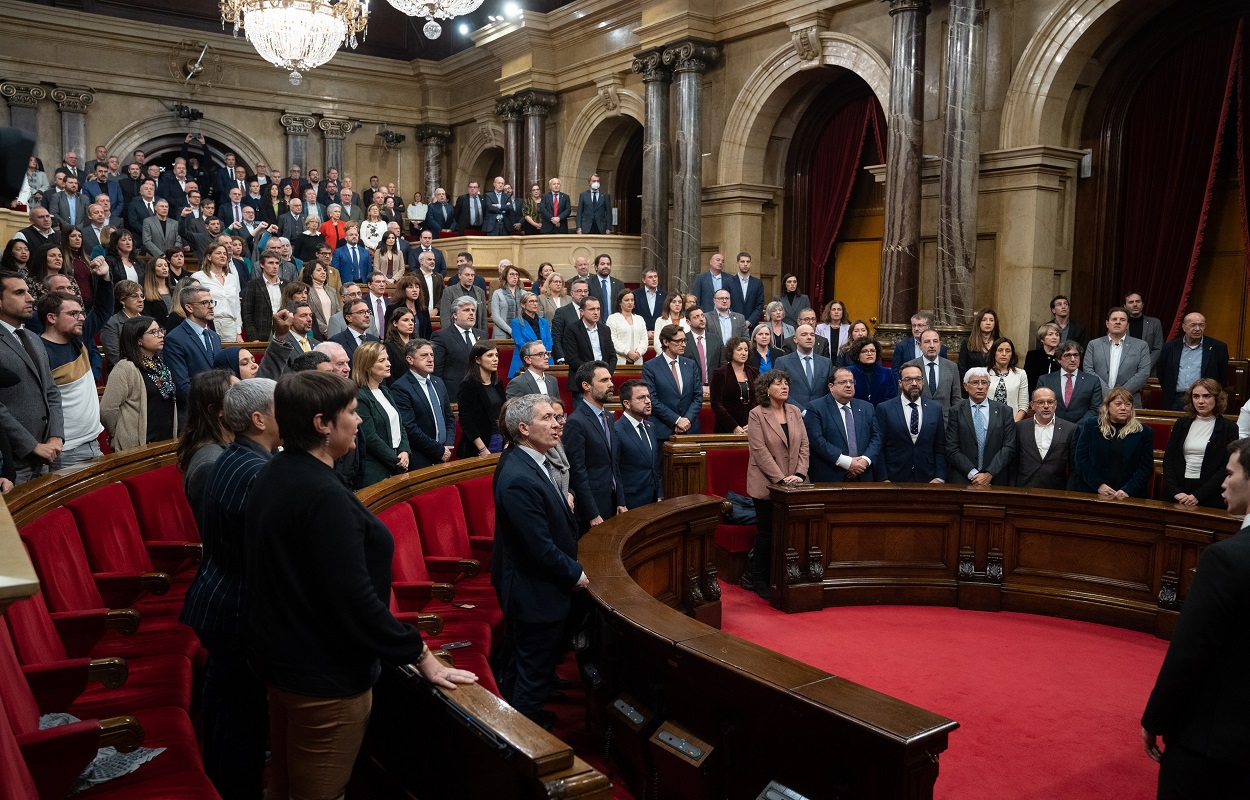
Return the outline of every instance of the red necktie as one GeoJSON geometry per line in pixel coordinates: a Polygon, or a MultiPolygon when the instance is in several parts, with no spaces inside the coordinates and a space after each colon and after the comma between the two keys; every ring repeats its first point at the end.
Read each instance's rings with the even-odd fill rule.
{"type": "Polygon", "coordinates": [[[707,385],[708,379],[706,357],[703,339],[703,335],[696,336],[697,347],[697,351],[699,355],[703,384],[707,385]]]}
{"type": "Polygon", "coordinates": [[[1070,404],[1073,392],[1073,373],[1065,373],[1066,377],[1066,381],[1064,391],[1064,397],[1065,407],[1070,404]]]}
{"type": "Polygon", "coordinates": [[[559,201],[558,194],[553,192],[553,204],[554,216],[559,216],[559,201]]]}

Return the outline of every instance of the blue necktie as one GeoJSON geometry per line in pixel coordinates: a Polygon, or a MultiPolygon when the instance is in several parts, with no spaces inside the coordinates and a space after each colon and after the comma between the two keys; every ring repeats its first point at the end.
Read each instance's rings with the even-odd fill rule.
{"type": "Polygon", "coordinates": [[[213,343],[209,329],[203,329],[203,337],[207,354],[210,362],[212,362],[214,358],[213,349],[213,343]]]}
{"type": "Polygon", "coordinates": [[[986,437],[986,423],[983,409],[979,406],[973,406],[974,428],[977,442],[978,452],[978,461],[977,463],[978,471],[982,470],[986,437]]]}
{"type": "Polygon", "coordinates": [[[813,373],[811,361],[812,361],[811,356],[804,356],[803,359],[807,383],[809,390],[813,390],[813,373]]]}
{"type": "Polygon", "coordinates": [[[436,439],[441,443],[444,437],[443,424],[441,410],[441,404],[437,396],[437,393],[429,378],[426,378],[423,385],[427,395],[427,399],[431,407],[433,413],[436,431],[436,439]]]}
{"type": "Polygon", "coordinates": [[[609,282],[607,278],[601,278],[601,282],[604,301],[604,307],[607,308],[609,313],[611,313],[611,302],[612,300],[609,294],[609,282]]]}

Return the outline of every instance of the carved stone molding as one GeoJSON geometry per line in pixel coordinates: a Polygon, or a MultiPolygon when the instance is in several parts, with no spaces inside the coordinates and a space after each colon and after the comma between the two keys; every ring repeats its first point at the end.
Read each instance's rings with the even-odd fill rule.
{"type": "Polygon", "coordinates": [[[282,115],[279,120],[280,124],[283,126],[287,135],[306,135],[311,131],[317,129],[317,124],[313,117],[300,114],[292,114],[288,113],[282,115]]]}
{"type": "Polygon", "coordinates": [[[792,31],[791,38],[796,53],[805,66],[819,66],[822,62],[822,49],[820,39],[820,29],[813,27],[808,27],[796,31],[792,31]]]}
{"type": "Polygon", "coordinates": [[[416,127],[416,135],[423,144],[430,145],[445,145],[451,138],[452,132],[449,127],[439,125],[427,124],[416,127]]]}
{"type": "Polygon", "coordinates": [[[82,89],[56,87],[51,91],[50,96],[55,101],[62,112],[69,112],[84,113],[88,107],[94,102],[94,96],[90,91],[82,89]]]}
{"type": "Polygon", "coordinates": [[[657,81],[670,82],[672,77],[672,71],[665,65],[662,48],[635,55],[631,65],[632,72],[642,75],[644,83],[657,81]]]}
{"type": "Polygon", "coordinates": [[[522,104],[514,97],[498,99],[495,105],[495,113],[501,120],[507,122],[520,120],[522,112],[522,104]]]}
{"type": "MultiPolygon", "coordinates": [[[[345,139],[355,128],[355,123],[347,119],[324,117],[317,123],[317,127],[322,131],[326,139],[345,139]]],[[[288,133],[292,132],[288,128],[288,133]]]]}
{"type": "Polygon", "coordinates": [[[535,116],[544,117],[548,115],[549,111],[555,107],[558,101],[558,96],[552,93],[533,90],[518,93],[514,99],[521,107],[525,116],[535,116]]]}
{"type": "Polygon", "coordinates": [[[692,39],[665,46],[663,50],[663,63],[678,73],[687,72],[702,73],[712,66],[720,57],[720,50],[714,43],[701,40],[692,39]]]}
{"type": "Polygon", "coordinates": [[[40,86],[5,82],[0,84],[0,96],[4,97],[10,107],[27,108],[35,108],[41,100],[46,99],[48,95],[46,89],[40,86]]]}
{"type": "Polygon", "coordinates": [[[621,102],[620,93],[623,87],[623,82],[620,76],[615,74],[598,78],[596,82],[598,97],[608,111],[619,114],[621,102]]]}
{"type": "Polygon", "coordinates": [[[903,12],[919,12],[926,15],[930,12],[931,6],[930,0],[882,0],[882,2],[888,2],[890,7],[888,12],[892,15],[903,12]]]}

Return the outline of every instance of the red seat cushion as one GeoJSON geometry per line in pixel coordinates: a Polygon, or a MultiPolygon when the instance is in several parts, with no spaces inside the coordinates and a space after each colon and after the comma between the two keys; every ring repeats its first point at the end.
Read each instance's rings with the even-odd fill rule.
{"type": "Polygon", "coordinates": [[[715,432],[715,411],[709,406],[704,406],[699,410],[698,419],[701,433],[708,434],[715,432]]]}
{"type": "Polygon", "coordinates": [[[486,475],[458,483],[456,487],[459,494],[466,520],[468,534],[472,538],[493,540],[495,525],[493,490],[493,475],[486,475]]]}
{"type": "Polygon", "coordinates": [[[747,553],[754,544],[757,531],[757,527],[753,525],[743,525],[720,523],[714,533],[714,542],[731,553],[747,553]]]}
{"type": "Polygon", "coordinates": [[[169,541],[176,542],[199,541],[199,531],[183,488],[182,475],[173,464],[143,474],[127,478],[122,481],[130,496],[134,512],[144,541],[169,541]]]}
{"type": "Polygon", "coordinates": [[[148,708],[173,707],[189,712],[191,706],[193,681],[192,664],[188,658],[178,655],[155,655],[127,659],[128,676],[124,686],[112,689],[96,684],[90,685],[67,710],[81,719],[92,718],[105,718],[122,714],[131,714],[148,708]]]}
{"type": "Polygon", "coordinates": [[[95,572],[143,573],[152,571],[152,563],[143,542],[131,497],[122,484],[113,483],[65,503],[73,515],[80,531],[90,564],[95,572]]]}
{"type": "Polygon", "coordinates": [[[1146,421],[1145,425],[1151,429],[1153,436],[1153,444],[1155,450],[1165,450],[1172,431],[1172,422],[1162,422],[1146,421]]]}
{"type": "Polygon", "coordinates": [[[468,535],[468,528],[458,490],[453,486],[446,486],[423,493],[408,500],[413,510],[424,553],[428,556],[472,558],[468,535]]]}
{"type": "Polygon", "coordinates": [[[707,454],[707,471],[708,481],[707,490],[710,494],[724,497],[729,490],[741,494],[746,495],[746,474],[748,462],[748,452],[746,448],[722,449],[709,450],[707,454]]]}
{"type": "Polygon", "coordinates": [[[3,698],[0,696],[0,790],[5,798],[13,800],[39,800],[38,790],[31,775],[5,712],[3,698]]]}
{"type": "Polygon", "coordinates": [[[47,605],[54,611],[66,611],[103,608],[105,604],[92,578],[91,570],[83,544],[71,513],[64,508],[57,508],[39,517],[22,528],[20,533],[39,577],[47,605]]]}

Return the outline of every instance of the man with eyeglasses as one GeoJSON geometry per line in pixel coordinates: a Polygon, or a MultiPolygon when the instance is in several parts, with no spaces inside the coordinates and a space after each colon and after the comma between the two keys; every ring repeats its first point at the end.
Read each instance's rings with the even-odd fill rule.
{"type": "Polygon", "coordinates": [[[964,377],[964,386],[968,397],[948,410],[946,425],[946,455],[949,471],[949,482],[953,484],[970,484],[976,486],[1011,485],[1016,451],[1016,430],[1014,422],[1014,411],[1007,405],[988,398],[990,379],[986,368],[977,367],[968,370],[964,377]]]}
{"type": "Polygon", "coordinates": [[[921,483],[944,483],[947,477],[947,461],[945,453],[945,431],[943,409],[939,404],[923,396],[924,377],[920,367],[908,364],[900,370],[899,397],[881,402],[875,409],[875,423],[881,437],[881,457],[874,465],[875,478],[879,481],[921,483]]]}
{"type": "Polygon", "coordinates": [[[836,368],[828,379],[828,394],[812,401],[804,418],[810,450],[809,476],[813,482],[848,482],[869,481],[873,479],[872,465],[881,458],[881,436],[875,424],[875,410],[871,403],[855,398],[855,380],[852,372],[845,368],[836,368]]]}
{"type": "Polygon", "coordinates": [[[1104,394],[1101,383],[1097,377],[1080,369],[1083,347],[1075,340],[1067,340],[1060,343],[1056,349],[1060,369],[1039,377],[1037,387],[1051,389],[1057,400],[1056,417],[1077,424],[1096,415],[1104,394]]]}
{"type": "Polygon", "coordinates": [[[699,434],[700,430],[698,415],[701,408],[703,396],[700,368],[696,362],[681,355],[685,351],[687,334],[679,325],[669,324],[660,331],[661,355],[646,362],[642,371],[642,378],[650,392],[652,409],[651,414],[655,437],[661,447],[674,434],[699,434]]]}
{"type": "Polygon", "coordinates": [[[524,368],[509,381],[506,391],[506,398],[518,397],[533,394],[542,394],[552,398],[559,398],[558,384],[555,378],[546,374],[550,364],[550,354],[541,340],[533,340],[522,345],[518,353],[524,368]]]}
{"type": "Polygon", "coordinates": [[[191,378],[196,374],[213,369],[214,360],[222,346],[220,336],[209,327],[215,317],[215,303],[207,287],[193,286],[182,290],[181,299],[186,319],[167,333],[163,356],[174,380],[180,410],[185,409],[189,398],[191,378]]]}
{"type": "Polygon", "coordinates": [[[363,299],[349,300],[344,309],[344,318],[347,324],[347,329],[331,337],[328,340],[342,345],[350,360],[356,350],[363,343],[381,341],[378,337],[368,332],[372,322],[372,315],[369,309],[369,304],[363,299]]]}

